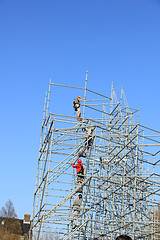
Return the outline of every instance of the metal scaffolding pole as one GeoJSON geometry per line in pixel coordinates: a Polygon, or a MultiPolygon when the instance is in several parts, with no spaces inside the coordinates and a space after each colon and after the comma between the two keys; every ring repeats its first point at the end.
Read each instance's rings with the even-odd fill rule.
{"type": "MultiPolygon", "coordinates": [[[[85,88],[70,86],[49,82],[49,90],[45,97],[39,154],[37,168],[37,175],[34,195],[32,219],[30,234],[30,240],[69,239],[112,239],[121,234],[128,234],[133,239],[158,240],[160,237],[160,225],[157,213],[159,204],[160,194],[160,132],[145,126],[139,124],[139,111],[135,109],[129,108],[123,88],[121,90],[121,98],[119,102],[112,84],[111,91],[111,98],[87,88],[87,73],[86,71],[85,88]],[[86,97],[83,105],[82,120],[78,122],[76,117],[68,115],[52,112],[51,105],[52,101],[57,102],[52,93],[52,87],[61,95],[61,88],[72,89],[73,92],[79,90],[84,91],[84,98],[86,97]],[[79,217],[81,224],[75,229],[73,223],[74,218],[73,213],[73,202],[78,195],[82,190],[82,203],[79,217]],[[71,160],[74,164],[80,156],[85,168],[84,174],[85,178],[81,185],[77,185],[77,177],[75,172],[71,166],[71,160]],[[91,140],[92,144],[88,145],[87,139],[89,130],[93,132],[89,135],[88,141],[91,140]]],[[[67,107],[63,101],[62,109],[67,107]]]]}

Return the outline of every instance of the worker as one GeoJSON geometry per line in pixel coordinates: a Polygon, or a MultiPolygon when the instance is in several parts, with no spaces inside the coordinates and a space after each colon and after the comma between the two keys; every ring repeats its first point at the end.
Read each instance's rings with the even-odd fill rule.
{"type": "Polygon", "coordinates": [[[86,133],[86,137],[85,142],[84,140],[85,145],[83,149],[79,154],[80,158],[82,155],[82,157],[86,157],[89,151],[89,150],[93,144],[94,136],[93,138],[92,134],[94,130],[97,125],[94,125],[96,126],[90,128],[88,127],[83,128],[83,131],[87,132],[86,133]],[[87,148],[86,154],[84,154],[84,153],[87,148]]]}
{"type": "Polygon", "coordinates": [[[83,120],[81,119],[81,115],[80,102],[86,99],[84,97],[82,100],[80,96],[79,96],[75,98],[73,102],[73,107],[76,112],[77,110],[77,120],[79,121],[83,120]]]}
{"type": "Polygon", "coordinates": [[[84,176],[84,169],[81,159],[80,158],[76,161],[78,161],[78,163],[79,164],[73,165],[71,160],[71,164],[74,169],[75,168],[76,168],[77,176],[77,180],[78,184],[81,184],[83,182],[84,176]]]}
{"type": "Polygon", "coordinates": [[[73,217],[74,227],[71,229],[76,229],[74,228],[78,227],[77,222],[77,218],[80,226],[81,224],[81,217],[79,216],[80,214],[80,207],[82,203],[82,194],[79,194],[77,199],[74,200],[73,204],[73,208],[74,212],[73,213],[73,217]]]}

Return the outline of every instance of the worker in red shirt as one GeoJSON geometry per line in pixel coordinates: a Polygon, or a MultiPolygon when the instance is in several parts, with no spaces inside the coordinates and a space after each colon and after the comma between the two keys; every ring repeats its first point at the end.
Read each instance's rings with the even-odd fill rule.
{"type": "Polygon", "coordinates": [[[73,168],[76,168],[77,176],[77,181],[80,185],[83,181],[84,177],[84,169],[81,159],[80,158],[76,161],[78,161],[78,164],[74,165],[73,165],[71,160],[71,164],[73,168]]]}

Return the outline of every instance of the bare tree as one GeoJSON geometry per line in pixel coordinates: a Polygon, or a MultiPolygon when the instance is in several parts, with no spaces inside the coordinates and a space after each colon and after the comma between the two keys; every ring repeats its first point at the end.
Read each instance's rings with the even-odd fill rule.
{"type": "Polygon", "coordinates": [[[6,205],[2,207],[0,212],[0,216],[3,217],[13,218],[17,218],[17,215],[14,208],[12,201],[10,199],[4,204],[6,205]]]}

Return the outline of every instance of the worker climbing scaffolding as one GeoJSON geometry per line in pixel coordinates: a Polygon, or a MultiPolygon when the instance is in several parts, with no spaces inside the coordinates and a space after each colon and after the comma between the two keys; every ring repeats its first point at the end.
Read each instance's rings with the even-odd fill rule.
{"type": "MultiPolygon", "coordinates": [[[[71,163],[72,167],[75,168],[76,168],[77,176],[77,183],[80,184],[84,181],[84,167],[82,163],[81,159],[76,160],[79,162],[75,165],[72,164],[72,160],[71,163]]],[[[82,189],[79,190],[82,191],[82,189]]]]}
{"type": "Polygon", "coordinates": [[[86,135],[82,135],[85,137],[84,145],[85,145],[82,151],[79,152],[79,157],[86,157],[93,144],[94,139],[93,132],[95,129],[97,125],[93,126],[95,127],[90,127],[88,126],[83,128],[82,130],[86,132],[86,135]],[[85,150],[87,150],[86,152],[85,154],[85,150]]]}
{"type": "Polygon", "coordinates": [[[82,119],[81,120],[81,115],[80,102],[86,99],[84,97],[82,100],[80,96],[79,96],[75,98],[73,102],[73,107],[74,109],[77,113],[77,121],[81,121],[82,119]]]}
{"type": "Polygon", "coordinates": [[[79,194],[77,199],[74,200],[73,205],[73,217],[74,227],[71,229],[75,229],[78,225],[77,224],[77,219],[79,223],[80,226],[81,224],[80,209],[80,207],[82,203],[82,194],[79,194]]]}

